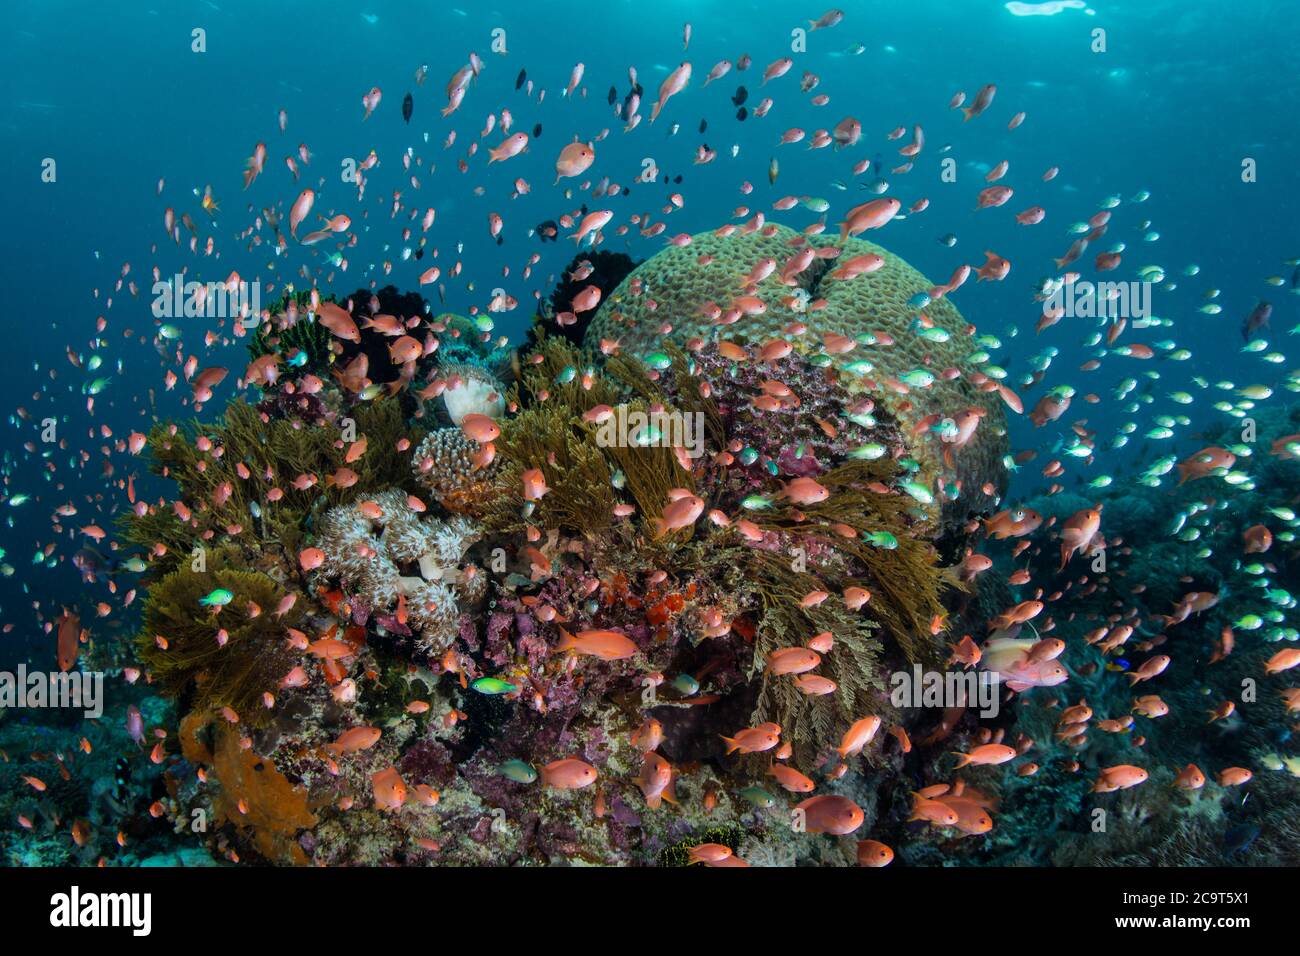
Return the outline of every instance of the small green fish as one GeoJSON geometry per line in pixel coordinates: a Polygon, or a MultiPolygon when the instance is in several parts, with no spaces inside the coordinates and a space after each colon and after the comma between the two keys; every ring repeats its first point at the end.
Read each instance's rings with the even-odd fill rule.
{"type": "Polygon", "coordinates": [[[521,760],[513,759],[499,765],[497,769],[499,774],[519,783],[530,784],[536,781],[538,777],[537,771],[529,764],[521,760]]]}
{"type": "Polygon", "coordinates": [[[876,531],[864,533],[864,539],[872,546],[889,550],[895,550],[898,546],[898,540],[892,533],[885,531],[876,531]]]}
{"type": "Polygon", "coordinates": [[[647,425],[637,430],[635,434],[631,436],[633,443],[642,447],[647,447],[656,446],[663,439],[663,434],[662,430],[652,425],[647,425]]]}
{"type": "Polygon", "coordinates": [[[756,494],[752,494],[744,498],[740,503],[742,508],[749,510],[762,510],[772,507],[772,498],[765,496],[756,494]]]}
{"type": "Polygon", "coordinates": [[[930,431],[937,435],[941,440],[949,442],[956,440],[959,434],[959,429],[956,423],[951,419],[945,418],[931,426],[930,431]]]}
{"type": "Polygon", "coordinates": [[[899,488],[922,504],[928,505],[932,503],[934,499],[932,493],[926,485],[920,482],[912,481],[901,482],[899,488]]]}
{"type": "Polygon", "coordinates": [[[869,443],[858,447],[849,452],[849,457],[860,460],[876,460],[882,457],[888,453],[888,449],[883,444],[877,443],[869,443]]]}
{"type": "Polygon", "coordinates": [[[518,686],[494,677],[482,677],[472,682],[470,686],[473,690],[486,695],[498,695],[507,694],[518,690],[518,686]]]}
{"type": "Polygon", "coordinates": [[[756,785],[742,789],[736,794],[754,806],[763,809],[768,809],[776,805],[776,798],[763,788],[756,785]]]}
{"type": "Polygon", "coordinates": [[[222,607],[229,604],[233,600],[234,596],[231,591],[224,589],[215,589],[198,601],[202,605],[212,607],[222,607]]]}
{"type": "Polygon", "coordinates": [[[698,681],[689,674],[682,673],[676,676],[670,683],[673,688],[684,696],[692,696],[699,692],[700,686],[698,681]]]}

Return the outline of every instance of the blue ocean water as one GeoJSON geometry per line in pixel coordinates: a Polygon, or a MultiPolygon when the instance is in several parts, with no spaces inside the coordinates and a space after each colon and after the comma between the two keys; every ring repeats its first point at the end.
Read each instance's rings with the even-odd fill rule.
{"type": "MultiPolygon", "coordinates": [[[[427,242],[438,249],[446,297],[424,288],[435,312],[481,310],[498,286],[520,302],[496,330],[518,342],[575,250],[569,242],[542,243],[529,230],[599,200],[553,186],[553,155],[574,138],[599,141],[592,176],[630,187],[606,201],[618,223],[637,212],[659,220],[670,193],[681,193],[662,237],[607,234],[602,248],[646,259],[670,236],[732,222],[738,205],[799,227],[816,217],[770,212],[781,195],[825,197],[832,230],[848,208],[866,199],[848,168],[859,158],[903,162],[886,133],[920,123],[927,147],[907,174],[884,173],[905,211],[924,197],[930,205],[873,236],[937,282],[992,249],[1013,263],[1007,281],[970,283],[953,298],[981,331],[1003,343],[995,359],[1015,381],[1045,347],[1057,349],[1046,385],[1068,385],[1102,400],[1087,406],[1077,397],[1071,415],[1045,429],[1017,415],[1010,424],[1011,448],[1041,453],[1013,479],[1009,499],[1029,497],[1050,483],[1038,471],[1068,437],[1068,420],[1108,438],[1126,420],[1143,423],[1129,445],[1100,457],[1080,474],[1132,475],[1157,456],[1200,448],[1195,435],[1216,417],[1209,397],[1185,413],[1193,420],[1170,441],[1143,441],[1149,413],[1125,413],[1111,396],[1127,376],[1163,399],[1198,377],[1280,387],[1291,367],[1241,353],[1243,317],[1262,299],[1271,300],[1275,346],[1298,319],[1289,264],[1300,252],[1300,152],[1291,68],[1300,52],[1293,5],[1284,0],[1098,0],[1050,16],[1016,16],[997,0],[840,0],[844,23],[808,34],[790,76],[759,86],[765,65],[791,53],[792,31],[824,11],[779,1],[522,3],[16,2],[0,37],[0,168],[6,186],[1,244],[10,297],[0,406],[5,416],[2,549],[13,572],[0,579],[5,668],[51,655],[40,625],[74,602],[119,602],[70,565],[85,523],[111,532],[122,497],[103,472],[103,448],[158,419],[190,417],[184,387],[166,392],[161,378],[171,363],[151,342],[155,321],[148,311],[155,266],[162,275],[311,282],[298,271],[321,257],[298,246],[276,258],[244,234],[261,208],[283,206],[308,184],[318,189],[313,217],[348,212],[357,240],[332,290],[343,294],[374,281],[414,289],[430,258],[402,260],[402,225],[389,209],[436,207],[427,242]],[[1127,363],[1110,357],[1095,373],[1077,368],[1095,355],[1083,341],[1094,329],[1067,319],[1036,335],[1040,304],[1033,299],[1074,235],[1109,197],[1119,197],[1106,237],[1075,268],[1117,243],[1125,245],[1118,277],[1157,264],[1177,283],[1155,289],[1152,311],[1178,321],[1169,336],[1193,358],[1127,363]],[[629,66],[643,85],[647,114],[659,85],[684,58],[694,64],[693,80],[656,122],[625,133],[605,94],[626,95],[629,66]],[[776,145],[787,127],[830,129],[846,115],[863,125],[863,140],[849,153],[776,145]],[[540,131],[522,157],[487,166],[482,155],[501,132],[480,136],[489,114],[513,113],[514,129],[540,131]],[[193,253],[163,228],[164,208],[186,209],[216,239],[216,256],[193,253]],[[443,118],[446,83],[472,50],[484,65],[463,105],[443,118]],[[1015,198],[1000,210],[975,210],[986,172],[1003,159],[1015,198]],[[998,98],[985,116],[964,124],[950,98],[996,83],[998,98]],[[343,161],[378,154],[363,202],[340,176],[343,161]],[[265,172],[245,192],[240,173],[256,143],[268,146],[265,172]],[[742,82],[751,108],[774,97],[768,116],[742,121],[730,99],[742,82]],[[704,86],[713,63],[747,53],[754,65],[704,86]],[[818,75],[824,107],[797,93],[799,73],[818,75]],[[636,184],[645,159],[681,184],[636,184]],[[312,150],[295,184],[283,161],[302,143],[312,150]],[[196,196],[210,184],[221,209],[208,222],[196,196]],[[59,419],[56,449],[39,442],[40,420],[59,419]],[[67,360],[99,352],[104,367],[93,376],[67,360]],[[55,506],[74,500],[79,515],[51,529],[55,506]],[[1043,205],[1046,221],[1019,226],[1011,215],[1043,205]],[[576,63],[584,66],[579,94],[560,96],[576,63]],[[366,91],[383,90],[380,108],[362,121],[366,91]],[[82,385],[106,375],[91,414],[82,385]],[[546,98],[528,97],[515,84],[521,69],[546,98]],[[505,218],[499,244],[489,233],[489,214],[505,218]],[[955,160],[956,182],[942,179],[941,156],[955,160]],[[424,160],[405,171],[400,157],[410,147],[424,160]],[[479,143],[467,171],[456,168],[471,143],[479,143]],[[413,118],[399,115],[405,93],[414,94],[413,118]],[[527,179],[528,195],[510,198],[515,178],[527,179]],[[769,159],[781,162],[776,184],[767,183],[769,159]],[[706,143],[718,158],[693,163],[706,143]]],[[[113,482],[134,472],[142,498],[171,492],[115,453],[113,482]]],[[[230,379],[219,388],[215,408],[245,365],[244,343],[228,345],[230,379]]],[[[200,365],[219,364],[221,351],[205,351],[200,365]]]]}

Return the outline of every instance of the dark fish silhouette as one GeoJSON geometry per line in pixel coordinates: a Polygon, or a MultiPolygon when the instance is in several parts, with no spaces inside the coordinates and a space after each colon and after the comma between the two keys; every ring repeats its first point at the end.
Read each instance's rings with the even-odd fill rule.
{"type": "Polygon", "coordinates": [[[543,129],[541,123],[537,123],[534,127],[532,133],[532,138],[538,138],[542,135],[543,129]]]}
{"type": "Polygon", "coordinates": [[[1272,308],[1271,303],[1262,301],[1251,310],[1243,321],[1241,330],[1243,338],[1248,341],[1254,337],[1255,333],[1261,329],[1268,329],[1272,308]]]}
{"type": "Polygon", "coordinates": [[[748,92],[745,86],[741,85],[737,89],[736,93],[732,98],[733,105],[740,106],[747,102],[748,92]]]}
{"type": "Polygon", "coordinates": [[[748,118],[748,113],[747,108],[742,106],[737,110],[736,117],[739,121],[744,121],[748,118]]]}
{"type": "Polygon", "coordinates": [[[535,231],[542,243],[547,241],[556,242],[558,235],[558,228],[557,223],[553,220],[547,220],[535,226],[535,231]]]}
{"type": "Polygon", "coordinates": [[[1242,823],[1229,828],[1224,835],[1224,847],[1229,857],[1245,851],[1261,833],[1261,827],[1248,823],[1242,823]]]}
{"type": "Polygon", "coordinates": [[[526,73],[526,69],[521,69],[516,79],[515,88],[517,90],[523,87],[527,79],[526,73]]]}
{"type": "Polygon", "coordinates": [[[402,103],[402,115],[405,121],[409,124],[413,111],[413,98],[412,94],[408,92],[405,96],[402,103]]]}
{"type": "Polygon", "coordinates": [[[706,132],[707,128],[707,119],[701,119],[699,126],[699,132],[702,134],[706,132]]]}
{"type": "Polygon", "coordinates": [[[613,105],[617,100],[617,92],[615,86],[610,86],[607,97],[607,101],[609,105],[613,105]]]}

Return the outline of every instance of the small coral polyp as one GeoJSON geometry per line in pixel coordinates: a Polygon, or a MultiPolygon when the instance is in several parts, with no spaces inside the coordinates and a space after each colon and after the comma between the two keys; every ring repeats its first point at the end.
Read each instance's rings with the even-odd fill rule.
{"type": "Polygon", "coordinates": [[[423,516],[413,508],[405,491],[390,489],[375,494],[363,504],[343,505],[328,511],[322,518],[317,544],[326,555],[316,574],[323,585],[339,584],[355,606],[353,616],[368,612],[383,629],[406,636],[415,633],[417,648],[424,653],[446,649],[457,637],[460,600],[473,600],[482,594],[485,580],[466,558],[466,552],[482,536],[471,520],[462,516],[437,517],[423,516]]]}
{"type": "Polygon", "coordinates": [[[480,466],[475,461],[475,457],[481,450],[480,446],[465,436],[460,428],[442,428],[431,432],[416,449],[413,466],[415,480],[430,491],[439,505],[453,513],[477,514],[488,508],[497,492],[492,480],[496,472],[496,462],[480,466]]]}

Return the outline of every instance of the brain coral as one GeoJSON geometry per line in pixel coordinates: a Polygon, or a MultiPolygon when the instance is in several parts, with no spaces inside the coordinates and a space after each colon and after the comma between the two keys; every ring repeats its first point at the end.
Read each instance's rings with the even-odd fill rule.
{"type": "MultiPolygon", "coordinates": [[[[697,234],[687,246],[670,245],[639,266],[600,306],[587,331],[585,344],[594,349],[602,339],[618,339],[625,351],[641,358],[662,348],[662,323],[672,323],[670,338],[683,345],[696,336],[710,342],[723,338],[754,345],[785,336],[800,350],[817,357],[823,351],[824,336],[831,332],[858,341],[853,350],[824,358],[842,370],[851,390],[867,393],[893,413],[908,433],[929,414],[945,418],[976,405],[987,411],[970,443],[953,454],[955,474],[968,492],[945,510],[945,524],[951,528],[985,500],[979,488],[991,481],[1001,492],[1006,476],[1001,460],[1008,447],[1002,403],[995,393],[982,392],[965,376],[974,369],[964,358],[974,351],[967,324],[951,301],[941,297],[920,308],[908,302],[919,293],[928,294],[936,285],[900,258],[873,243],[853,238],[840,244],[835,237],[805,239],[789,227],[777,226],[754,233],[724,237],[711,233],[697,234]],[[819,249],[842,248],[838,258],[817,258],[796,277],[797,288],[780,282],[779,272],[806,240],[819,249]],[[766,306],[762,314],[746,314],[727,326],[710,319],[714,305],[725,314],[734,301],[749,293],[766,306]],[[853,278],[835,278],[835,265],[866,254],[882,256],[885,264],[875,272],[853,278]],[[906,394],[881,384],[916,368],[931,371],[937,378],[928,388],[909,387],[906,394]],[[775,259],[777,272],[747,290],[742,281],[761,259],[775,259]],[[945,342],[918,336],[916,322],[921,310],[949,336],[945,342]],[[801,321],[810,329],[804,336],[788,336],[786,328],[801,321]],[[962,371],[962,377],[946,380],[939,374],[950,367],[962,371]],[[825,307],[806,312],[804,303],[824,299],[825,307]],[[855,365],[865,359],[873,368],[855,365]]],[[[931,478],[940,471],[944,445],[936,433],[928,431],[913,440],[912,451],[931,478]]]]}

